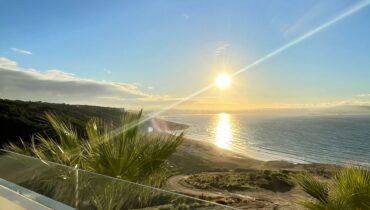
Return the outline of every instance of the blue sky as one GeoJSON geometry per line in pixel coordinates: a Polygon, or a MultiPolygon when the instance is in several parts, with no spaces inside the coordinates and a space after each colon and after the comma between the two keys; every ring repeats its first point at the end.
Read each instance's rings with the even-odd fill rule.
{"type": "MultiPolygon", "coordinates": [[[[15,99],[94,104],[101,105],[159,108],[169,104],[211,83],[219,71],[226,71],[232,73],[297,37],[313,29],[343,13],[362,1],[306,0],[249,0],[201,0],[176,1],[172,0],[134,1],[37,1],[14,0],[0,2],[0,53],[3,63],[16,62],[11,68],[32,77],[31,82],[22,75],[22,80],[9,81],[14,75],[7,72],[7,84],[0,85],[0,97],[15,99]],[[96,97],[93,93],[86,94],[90,88],[84,87],[89,81],[99,86],[96,97]],[[69,95],[61,84],[60,77],[68,86],[73,81],[74,93],[69,95]],[[18,85],[16,81],[30,82],[30,86],[18,85]],[[37,86],[39,80],[47,84],[37,86]],[[50,97],[59,94],[58,98],[50,97]],[[128,94],[119,92],[125,90],[128,94]]],[[[299,106],[319,106],[323,104],[367,104],[370,100],[370,5],[306,40],[283,53],[244,73],[235,78],[229,90],[222,91],[213,89],[184,105],[183,108],[204,109],[217,103],[219,109],[245,109],[258,107],[299,106]]]]}

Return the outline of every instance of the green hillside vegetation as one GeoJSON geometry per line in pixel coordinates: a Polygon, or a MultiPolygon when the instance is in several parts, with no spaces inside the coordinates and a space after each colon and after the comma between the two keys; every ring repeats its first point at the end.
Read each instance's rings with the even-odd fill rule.
{"type": "Polygon", "coordinates": [[[50,126],[45,118],[45,112],[56,114],[58,117],[71,123],[78,133],[83,133],[86,123],[93,118],[96,118],[101,120],[108,124],[111,124],[116,127],[121,124],[121,119],[125,109],[82,105],[77,105],[57,104],[41,102],[34,102],[16,101],[0,99],[0,131],[2,135],[0,141],[1,145],[10,142],[19,142],[20,138],[26,142],[30,141],[32,135],[42,132],[52,137],[55,137],[55,132],[50,127],[50,126]]]}
{"type": "MultiPolygon", "coordinates": [[[[56,115],[60,119],[64,121],[68,121],[82,138],[86,138],[84,130],[87,124],[91,119],[96,119],[104,123],[113,127],[118,127],[122,125],[122,117],[125,112],[124,108],[117,108],[81,105],[74,105],[39,102],[28,102],[16,100],[17,101],[0,99],[0,131],[1,133],[0,146],[10,143],[19,143],[21,138],[25,142],[30,142],[32,136],[38,133],[54,138],[56,137],[55,130],[51,129],[50,125],[45,117],[45,113],[51,113],[56,115]]],[[[179,124],[171,122],[167,122],[168,126],[173,129],[183,129],[187,127],[186,125],[179,124]]]]}

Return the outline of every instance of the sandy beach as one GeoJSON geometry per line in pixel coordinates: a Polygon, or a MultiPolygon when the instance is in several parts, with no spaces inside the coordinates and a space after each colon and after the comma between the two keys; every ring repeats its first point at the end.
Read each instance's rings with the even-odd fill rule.
{"type": "Polygon", "coordinates": [[[292,163],[285,161],[271,160],[269,156],[264,157],[258,152],[253,153],[252,151],[246,155],[242,155],[228,150],[222,149],[210,143],[186,138],[175,154],[171,157],[170,162],[172,170],[172,175],[168,180],[168,189],[188,195],[236,207],[242,209],[301,209],[298,202],[309,198],[302,190],[288,180],[286,184],[283,180],[274,180],[274,176],[284,175],[288,179],[293,173],[308,172],[325,180],[329,179],[336,166],[323,164],[310,164],[292,163]],[[241,184],[252,181],[244,177],[252,177],[263,177],[252,183],[257,184],[245,189],[240,188],[236,185],[230,189],[218,186],[226,183],[215,183],[215,180],[225,179],[228,180],[240,180],[241,184]],[[194,177],[203,179],[201,183],[191,182],[194,177]],[[264,183],[259,186],[259,182],[264,183]]]}

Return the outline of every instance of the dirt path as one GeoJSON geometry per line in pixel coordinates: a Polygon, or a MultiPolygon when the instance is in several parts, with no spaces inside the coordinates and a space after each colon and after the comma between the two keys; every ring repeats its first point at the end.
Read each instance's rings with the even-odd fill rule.
{"type": "Polygon", "coordinates": [[[262,199],[253,197],[249,195],[242,194],[234,192],[198,189],[186,183],[184,180],[190,176],[186,175],[178,175],[171,177],[168,181],[168,187],[177,192],[185,194],[191,196],[195,196],[201,198],[203,198],[226,205],[230,205],[237,208],[242,209],[260,209],[271,210],[276,208],[277,206],[275,203],[267,199],[262,199]]]}
{"type": "Polygon", "coordinates": [[[171,177],[168,181],[168,186],[172,189],[180,193],[199,197],[203,196],[215,198],[225,197],[226,196],[233,197],[237,197],[241,199],[247,199],[254,200],[256,199],[250,196],[244,195],[242,195],[237,193],[233,193],[226,191],[214,191],[198,189],[190,185],[183,181],[189,177],[188,175],[178,175],[171,177]]]}
{"type": "Polygon", "coordinates": [[[220,203],[226,205],[230,205],[237,208],[242,209],[275,210],[273,209],[286,210],[294,210],[303,209],[297,203],[297,201],[306,198],[302,195],[302,191],[298,188],[294,188],[290,191],[285,193],[278,193],[263,189],[259,190],[234,192],[213,190],[205,190],[196,188],[191,185],[186,183],[184,180],[190,176],[188,175],[176,175],[168,179],[168,187],[172,190],[184,194],[220,203]]]}

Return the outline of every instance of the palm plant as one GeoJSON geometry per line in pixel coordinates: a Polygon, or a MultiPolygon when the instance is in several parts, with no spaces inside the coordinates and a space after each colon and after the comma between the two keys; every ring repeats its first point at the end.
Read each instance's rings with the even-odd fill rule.
{"type": "MultiPolygon", "coordinates": [[[[105,124],[98,120],[91,120],[86,126],[86,139],[81,139],[70,123],[62,121],[55,115],[49,113],[45,115],[57,135],[57,140],[37,134],[32,140],[30,144],[23,143],[19,146],[12,143],[6,147],[8,150],[34,156],[42,160],[54,162],[69,166],[73,166],[77,165],[81,168],[89,171],[137,182],[151,183],[150,180],[154,177],[153,181],[158,182],[165,171],[166,161],[175,151],[182,141],[184,135],[172,135],[153,133],[148,134],[140,128],[140,120],[142,112],[137,113],[126,113],[123,118],[123,122],[119,132],[112,132],[112,127],[105,124]]],[[[155,183],[156,186],[161,183],[155,183]]]]}
{"type": "Polygon", "coordinates": [[[366,168],[355,166],[351,166],[340,169],[331,180],[326,183],[320,181],[311,175],[307,174],[301,174],[294,177],[295,181],[302,187],[305,192],[311,196],[314,200],[306,201],[301,203],[305,208],[313,210],[366,210],[370,209],[370,171],[366,168]]]}
{"type": "MultiPolygon", "coordinates": [[[[70,123],[61,120],[55,115],[46,113],[46,117],[56,134],[56,140],[47,136],[37,135],[33,138],[30,144],[23,143],[20,145],[10,144],[5,148],[11,151],[37,157],[48,165],[48,173],[45,168],[39,173],[35,172],[32,182],[36,189],[42,187],[53,197],[70,204],[74,203],[73,191],[76,181],[73,176],[74,172],[70,170],[62,171],[63,167],[50,165],[48,161],[79,168],[88,171],[143,184],[160,187],[165,183],[167,164],[167,159],[172,155],[183,140],[183,134],[177,135],[163,134],[154,132],[149,134],[145,130],[140,128],[142,112],[137,113],[125,113],[121,127],[117,130],[99,120],[95,119],[86,124],[86,135],[78,135],[76,131],[70,123]],[[62,177],[62,179],[57,179],[54,177],[62,177]],[[84,139],[78,136],[86,136],[84,139]]],[[[127,188],[121,187],[114,187],[110,184],[104,185],[102,181],[96,182],[95,177],[85,175],[84,178],[79,180],[81,186],[87,186],[80,188],[80,196],[91,197],[96,207],[99,206],[98,202],[108,203],[114,209],[119,209],[123,206],[144,206],[149,203],[151,198],[155,196],[152,191],[140,189],[133,190],[134,187],[127,188]],[[88,194],[92,191],[90,187],[91,183],[95,183],[95,193],[102,191],[104,195],[108,195],[115,194],[115,200],[111,197],[104,200],[98,199],[93,195],[88,194]],[[140,200],[138,205],[134,200],[140,200]],[[125,200],[121,195],[126,194],[125,200]]]]}
{"type": "Polygon", "coordinates": [[[34,156],[44,161],[49,161],[62,164],[68,166],[75,166],[76,164],[80,164],[82,156],[80,154],[83,149],[83,140],[79,138],[77,133],[69,122],[65,122],[61,120],[55,115],[47,112],[45,116],[48,121],[56,134],[56,139],[50,138],[50,137],[37,134],[31,138],[31,142],[32,143],[28,144],[22,141],[20,146],[13,143],[11,143],[5,147],[5,149],[19,153],[34,156]]]}
{"type": "Polygon", "coordinates": [[[166,161],[175,151],[182,141],[182,134],[178,135],[167,135],[152,133],[149,134],[140,130],[138,126],[141,116],[141,112],[137,114],[129,114],[124,117],[123,125],[120,132],[116,133],[108,132],[109,128],[104,127],[100,121],[91,121],[87,126],[87,130],[88,138],[84,146],[85,150],[85,156],[86,160],[84,160],[86,169],[90,171],[114,177],[136,182],[159,186],[165,178],[164,174],[166,169],[166,161]]]}

